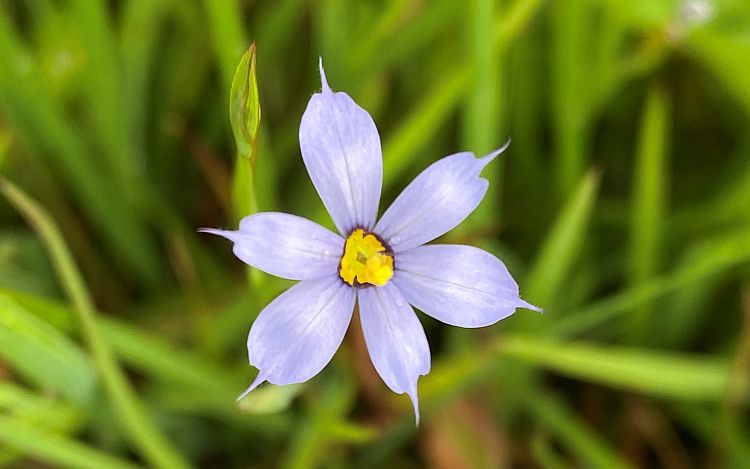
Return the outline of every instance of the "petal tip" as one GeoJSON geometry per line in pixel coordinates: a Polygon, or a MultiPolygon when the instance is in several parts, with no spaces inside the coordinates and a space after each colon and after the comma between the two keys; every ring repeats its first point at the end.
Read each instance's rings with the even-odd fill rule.
{"type": "Polygon", "coordinates": [[[323,65],[322,56],[319,56],[319,71],[321,79],[322,91],[324,93],[328,93],[332,92],[332,91],[327,81],[327,79],[323,65]]]}
{"type": "MultiPolygon", "coordinates": [[[[419,377],[417,377],[412,385],[411,384],[405,392],[411,400],[415,417],[415,426],[418,427],[420,422],[420,413],[418,395],[418,381],[419,377]]],[[[419,376],[424,376],[430,370],[426,370],[428,371],[419,376]]]]}
{"type": "Polygon", "coordinates": [[[415,427],[418,427],[420,422],[420,415],[418,399],[417,393],[415,388],[415,390],[406,392],[413,404],[413,408],[415,416],[415,427]]]}
{"type": "Polygon", "coordinates": [[[508,137],[508,140],[499,148],[484,156],[479,159],[482,164],[482,168],[488,164],[492,161],[498,156],[505,152],[509,147],[511,143],[512,139],[508,137]]]}
{"type": "Polygon", "coordinates": [[[541,308],[527,302],[525,300],[519,299],[520,300],[519,305],[518,307],[530,310],[541,313],[542,313],[546,312],[541,308]]]}
{"type": "Polygon", "coordinates": [[[198,228],[196,232],[202,233],[206,233],[215,235],[223,237],[230,240],[234,241],[234,231],[217,229],[213,228],[198,228]]]}
{"type": "Polygon", "coordinates": [[[251,384],[236,400],[236,402],[239,402],[266,380],[264,374],[260,371],[251,384]]]}

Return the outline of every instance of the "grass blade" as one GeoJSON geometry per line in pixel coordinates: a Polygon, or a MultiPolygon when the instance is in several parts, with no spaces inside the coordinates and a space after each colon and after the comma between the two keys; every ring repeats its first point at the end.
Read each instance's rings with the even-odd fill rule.
{"type": "Polygon", "coordinates": [[[39,205],[5,179],[0,178],[0,191],[32,225],[47,248],[64,288],[73,304],[85,339],[90,349],[104,385],[112,400],[113,405],[132,441],[139,446],[144,456],[156,466],[174,468],[189,467],[180,454],[176,452],[148,418],[115,358],[108,344],[101,334],[92,302],[68,249],[59,231],[50,218],[39,205]]]}
{"type": "MultiPolygon", "coordinates": [[[[665,215],[665,200],[667,188],[667,159],[669,135],[670,103],[665,91],[654,84],[648,95],[641,122],[639,148],[637,152],[631,216],[631,285],[638,285],[650,280],[657,272],[661,263],[663,222],[665,215]]],[[[625,326],[632,342],[646,336],[649,314],[653,310],[645,304],[629,317],[633,320],[625,326]]]]}
{"type": "Polygon", "coordinates": [[[15,449],[47,463],[64,467],[84,469],[136,469],[138,466],[126,461],[76,442],[70,439],[45,430],[37,426],[32,426],[16,418],[0,415],[0,440],[7,446],[15,449]]]}
{"type": "Polygon", "coordinates": [[[223,84],[226,96],[231,88],[238,58],[242,56],[243,51],[247,47],[246,36],[243,26],[240,5],[236,0],[205,0],[203,4],[207,13],[215,54],[218,58],[223,84]]]}
{"type": "Polygon", "coordinates": [[[12,60],[0,61],[0,106],[19,136],[37,153],[49,161],[52,167],[61,173],[71,191],[92,222],[104,232],[104,237],[116,255],[118,263],[136,273],[132,278],[145,287],[153,287],[160,275],[155,246],[132,205],[122,195],[121,186],[112,183],[112,173],[104,170],[102,163],[94,155],[72,122],[63,105],[42,80],[43,73],[36,68],[29,51],[23,46],[4,9],[4,5],[0,4],[0,55],[7,56],[12,60]]]}
{"type": "Polygon", "coordinates": [[[572,414],[563,403],[545,394],[536,394],[528,400],[534,413],[540,421],[547,425],[554,434],[577,456],[585,462],[585,467],[595,467],[617,469],[632,467],[620,459],[614,450],[608,447],[601,437],[572,414]]]}
{"type": "Polygon", "coordinates": [[[533,303],[541,307],[554,309],[553,303],[563,287],[563,283],[567,275],[578,260],[585,244],[585,233],[593,212],[594,204],[596,200],[600,174],[595,171],[589,171],[581,180],[576,191],[572,194],[555,221],[532,266],[525,282],[525,297],[533,303]]]}
{"type": "Polygon", "coordinates": [[[567,337],[585,332],[612,321],[635,310],[639,306],[649,303],[655,299],[719,275],[730,269],[750,262],[750,229],[745,229],[707,241],[686,253],[684,263],[672,272],[655,278],[644,284],[624,290],[581,310],[567,315],[553,324],[547,332],[551,337],[567,337]]]}
{"type": "Polygon", "coordinates": [[[506,339],[498,344],[498,352],[518,358],[530,364],[546,368],[571,377],[650,395],[680,400],[705,401],[719,401],[724,398],[729,379],[730,365],[728,360],[712,357],[691,356],[674,353],[658,352],[642,349],[619,347],[607,347],[586,343],[558,343],[515,336],[506,339]]]}
{"type": "Polygon", "coordinates": [[[8,416],[21,419],[26,422],[41,425],[51,430],[67,432],[80,426],[84,415],[80,409],[69,404],[64,403],[61,400],[35,394],[26,389],[9,382],[0,382],[0,409],[8,416]]]}
{"type": "Polygon", "coordinates": [[[77,346],[57,330],[14,302],[6,294],[0,294],[0,356],[16,370],[28,379],[43,388],[61,391],[70,401],[83,406],[91,401],[96,380],[93,365],[77,346]]]}
{"type": "MultiPolygon", "coordinates": [[[[495,2],[491,0],[474,0],[470,3],[467,30],[467,39],[470,56],[470,65],[474,70],[473,76],[463,113],[464,148],[478,155],[484,155],[499,147],[505,139],[504,130],[508,127],[505,123],[506,106],[503,106],[503,95],[504,59],[498,60],[498,42],[486,40],[493,35],[495,27],[495,2]]],[[[485,225],[499,223],[502,204],[502,175],[503,159],[501,158],[484,171],[484,175],[490,182],[488,191],[483,202],[461,226],[460,230],[469,230],[479,222],[485,225]]]]}

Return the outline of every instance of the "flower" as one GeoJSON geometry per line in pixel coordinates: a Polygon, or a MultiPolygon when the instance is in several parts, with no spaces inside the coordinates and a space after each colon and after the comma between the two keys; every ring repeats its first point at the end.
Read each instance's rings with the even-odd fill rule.
{"type": "Polygon", "coordinates": [[[304,218],[282,213],[259,213],[243,218],[237,231],[201,229],[233,241],[233,252],[241,261],[274,276],[300,281],[265,307],[251,327],[247,343],[250,364],[260,369],[258,375],[241,398],[265,381],[278,385],[305,382],[317,374],[329,363],[342,341],[357,302],[366,346],[375,368],[387,386],[396,393],[408,393],[418,422],[417,378],[429,372],[431,359],[425,332],[412,306],[447,324],[462,327],[488,326],[512,314],[517,307],[540,310],[520,298],[517,284],[499,259],[482,249],[461,245],[424,245],[454,228],[476,208],[488,189],[488,181],[480,177],[481,170],[508,146],[479,159],[467,151],[442,158],[423,171],[397,198],[380,219],[376,221],[382,184],[382,155],[379,135],[372,117],[344,92],[332,92],[320,63],[322,91],[313,95],[302,117],[299,134],[302,158],[314,185],[338,231],[338,235],[304,218]]]}

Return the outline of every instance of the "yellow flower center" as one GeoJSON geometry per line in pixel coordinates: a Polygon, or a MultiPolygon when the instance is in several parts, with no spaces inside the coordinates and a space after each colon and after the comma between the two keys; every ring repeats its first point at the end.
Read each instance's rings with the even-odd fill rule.
{"type": "Polygon", "coordinates": [[[373,234],[365,234],[363,229],[355,229],[346,241],[343,258],[341,260],[340,277],[350,285],[354,286],[355,281],[359,284],[370,284],[383,287],[393,276],[393,259],[391,255],[387,254],[384,246],[373,234]]]}

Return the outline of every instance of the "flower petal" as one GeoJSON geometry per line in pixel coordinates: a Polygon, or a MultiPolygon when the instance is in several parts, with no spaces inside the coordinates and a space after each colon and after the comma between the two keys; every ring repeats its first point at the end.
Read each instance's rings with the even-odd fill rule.
{"type": "Polygon", "coordinates": [[[341,343],[350,322],[356,297],[354,289],[347,285],[336,275],[325,278],[300,282],[272,301],[261,313],[253,324],[249,334],[247,345],[250,364],[259,369],[258,376],[241,398],[264,381],[279,385],[283,385],[304,382],[316,375],[328,364],[341,343]]]}
{"type": "Polygon", "coordinates": [[[213,229],[204,229],[198,230],[225,237],[234,243],[233,252],[240,260],[267,273],[280,277],[293,280],[302,280],[325,277],[336,274],[345,241],[339,236],[309,220],[296,216],[282,213],[268,212],[251,215],[241,219],[239,231],[229,231],[213,229]]]}
{"type": "Polygon", "coordinates": [[[540,311],[541,310],[519,298],[518,286],[502,262],[490,253],[474,247],[459,245],[425,245],[399,254],[396,260],[396,272],[392,280],[411,304],[425,313],[447,324],[463,327],[483,327],[494,323],[509,316],[519,307],[540,311]]]}
{"type": "Polygon", "coordinates": [[[375,368],[387,386],[396,393],[407,393],[411,399],[414,407],[416,421],[419,422],[417,383],[419,376],[427,374],[430,369],[430,352],[427,340],[422,326],[414,311],[404,298],[398,288],[391,284],[380,287],[372,287],[360,289],[358,294],[361,323],[368,351],[375,368]]]}
{"type": "Polygon", "coordinates": [[[394,252],[400,252],[426,243],[448,232],[462,221],[475,209],[486,193],[488,186],[488,181],[479,177],[481,170],[507,147],[507,143],[504,147],[482,158],[475,158],[473,153],[467,152],[459,153],[445,157],[432,164],[416,177],[396,199],[378,222],[374,231],[387,241],[394,252]]]}
{"type": "Polygon", "coordinates": [[[316,189],[340,233],[346,237],[354,228],[371,229],[377,216],[382,180],[382,154],[379,134],[371,116],[354,102],[346,93],[340,92],[335,93],[329,88],[321,62],[320,69],[323,92],[312,95],[301,121],[299,135],[302,157],[316,189]]]}

